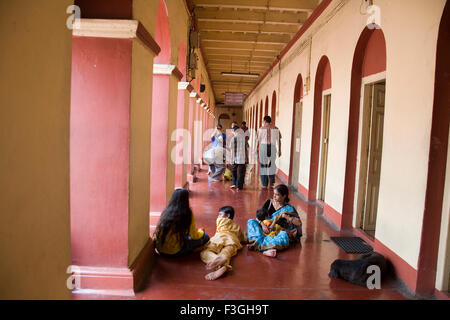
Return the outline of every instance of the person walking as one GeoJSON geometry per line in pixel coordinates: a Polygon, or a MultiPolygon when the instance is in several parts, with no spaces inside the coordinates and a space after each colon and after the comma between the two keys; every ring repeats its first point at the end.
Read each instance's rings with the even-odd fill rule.
{"type": "Polygon", "coordinates": [[[275,162],[277,155],[277,149],[278,151],[278,157],[281,157],[281,134],[278,128],[271,124],[271,117],[266,115],[263,119],[263,126],[257,130],[257,152],[259,156],[260,170],[260,177],[263,190],[267,190],[268,185],[271,190],[275,182],[275,176],[277,169],[275,162]]]}
{"type": "Polygon", "coordinates": [[[236,125],[233,129],[233,136],[230,141],[230,154],[231,152],[230,162],[232,165],[232,184],[230,188],[237,188],[238,190],[242,190],[244,185],[245,172],[246,168],[246,162],[247,158],[246,153],[247,153],[245,136],[243,131],[240,127],[236,125]]]}
{"type": "Polygon", "coordinates": [[[208,179],[209,182],[215,182],[220,181],[225,170],[225,155],[226,139],[226,135],[222,131],[222,126],[219,122],[211,137],[212,145],[214,152],[214,161],[209,167],[211,172],[211,176],[208,179]]]}

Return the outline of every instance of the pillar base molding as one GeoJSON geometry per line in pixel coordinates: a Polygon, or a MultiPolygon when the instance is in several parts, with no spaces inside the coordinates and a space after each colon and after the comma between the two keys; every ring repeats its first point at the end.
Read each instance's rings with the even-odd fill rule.
{"type": "Polygon", "coordinates": [[[129,268],[111,267],[76,266],[74,274],[76,289],[72,292],[75,294],[89,294],[121,296],[134,296],[133,283],[133,273],[129,268]]]}
{"type": "Polygon", "coordinates": [[[73,266],[72,270],[74,271],[75,287],[73,294],[81,294],[116,296],[122,296],[131,297],[135,296],[135,292],[141,291],[145,286],[155,261],[154,244],[150,237],[146,244],[132,264],[130,268],[124,267],[103,267],[81,266],[73,266]]]}

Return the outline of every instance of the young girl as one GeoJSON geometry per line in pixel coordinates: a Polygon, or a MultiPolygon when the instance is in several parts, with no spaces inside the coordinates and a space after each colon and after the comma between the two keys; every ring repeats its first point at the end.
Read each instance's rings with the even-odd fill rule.
{"type": "Polygon", "coordinates": [[[165,256],[178,257],[186,255],[192,252],[198,247],[202,246],[209,241],[209,236],[201,229],[197,229],[194,217],[189,205],[189,191],[185,189],[176,189],[173,194],[167,206],[162,213],[154,234],[153,238],[156,244],[156,248],[158,253],[165,256]]]}

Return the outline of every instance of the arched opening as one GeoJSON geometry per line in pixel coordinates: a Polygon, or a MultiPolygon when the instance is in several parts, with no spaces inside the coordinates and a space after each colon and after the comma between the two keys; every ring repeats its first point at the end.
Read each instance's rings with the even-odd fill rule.
{"type": "Polygon", "coordinates": [[[276,92],[274,89],[272,96],[272,100],[271,113],[272,121],[273,125],[276,125],[276,92]]]}
{"type": "Polygon", "coordinates": [[[418,263],[417,294],[422,295],[433,294],[435,290],[436,274],[437,267],[439,267],[439,272],[445,274],[441,280],[440,288],[449,291],[450,255],[449,226],[443,225],[441,231],[441,222],[443,211],[444,188],[448,177],[448,150],[450,107],[450,65],[447,60],[450,55],[450,12],[450,5],[448,0],[441,19],[438,37],[435,79],[434,100],[432,120],[428,172],[424,214],[418,263]],[[446,232],[447,240],[442,242],[442,255],[446,258],[438,265],[438,257],[440,232],[446,232]]]}
{"type": "Polygon", "coordinates": [[[262,126],[264,114],[263,115],[264,111],[264,104],[262,99],[260,102],[259,119],[258,128],[262,126]]]}
{"type": "Polygon", "coordinates": [[[329,60],[325,55],[320,60],[317,69],[314,90],[314,103],[311,154],[308,200],[316,200],[318,190],[319,192],[319,200],[325,201],[326,180],[328,149],[328,139],[331,102],[331,94],[329,93],[331,88],[331,68],[329,60]],[[320,176],[318,182],[319,170],[320,176]],[[320,156],[320,164],[319,161],[319,154],[320,156]]]}
{"type": "Polygon", "coordinates": [[[161,52],[154,60],[153,92],[152,105],[151,144],[151,151],[150,190],[150,209],[151,215],[157,215],[164,209],[167,199],[167,186],[173,182],[168,181],[168,170],[169,120],[169,111],[170,81],[171,73],[165,70],[165,66],[170,65],[171,50],[170,43],[170,34],[168,14],[165,2],[161,0],[158,7],[155,34],[155,39],[161,48],[161,52]]]}
{"type": "MultiPolygon", "coordinates": [[[[176,148],[175,150],[176,154],[175,181],[175,187],[183,187],[186,181],[186,166],[184,165],[187,161],[187,151],[189,147],[188,145],[187,136],[185,136],[184,124],[186,101],[188,100],[187,95],[188,94],[184,86],[178,86],[177,107],[177,115],[176,134],[175,138],[176,148]]],[[[178,55],[178,62],[177,67],[183,75],[181,82],[184,82],[186,78],[186,48],[183,40],[180,43],[178,55]]]]}
{"type": "Polygon", "coordinates": [[[269,114],[269,100],[268,96],[266,96],[265,107],[264,116],[270,115],[269,114]]]}
{"type": "Polygon", "coordinates": [[[291,148],[290,157],[289,180],[289,184],[296,189],[298,189],[300,184],[299,177],[300,154],[301,146],[302,113],[303,106],[301,101],[303,96],[303,80],[301,74],[298,74],[294,89],[294,93],[293,112],[292,121],[291,148]]]}
{"type": "Polygon", "coordinates": [[[218,123],[220,123],[222,125],[224,132],[230,128],[232,120],[231,119],[230,115],[226,113],[224,113],[220,115],[218,119],[218,123]]]}
{"type": "MultiPolygon", "coordinates": [[[[379,29],[371,29],[365,28],[361,34],[355,50],[352,69],[349,120],[349,127],[347,147],[347,155],[341,228],[352,228],[355,194],[359,198],[357,206],[362,211],[364,200],[368,195],[366,191],[368,182],[367,171],[371,161],[367,152],[366,152],[371,144],[367,136],[374,127],[370,114],[374,109],[374,100],[370,98],[376,89],[379,96],[383,98],[382,105],[378,103],[380,112],[378,120],[382,121],[384,113],[384,94],[385,78],[382,74],[375,82],[370,82],[363,84],[363,79],[371,75],[379,74],[386,70],[386,47],[383,32],[379,29]],[[357,164],[358,144],[361,139],[361,145],[360,152],[363,151],[361,161],[357,164]],[[365,92],[365,99],[361,107],[361,91],[365,92]],[[359,173],[358,187],[356,187],[357,167],[359,167],[359,173]],[[365,126],[361,129],[364,137],[358,137],[360,126],[365,126]],[[360,125],[360,113],[362,113],[364,119],[360,125]]],[[[361,218],[357,225],[359,228],[361,223],[365,225],[368,232],[375,233],[369,230],[373,228],[372,224],[376,221],[376,211],[368,214],[373,214],[370,219],[361,218]]],[[[379,186],[375,185],[373,191],[372,197],[377,197],[372,202],[372,212],[377,203],[378,196],[377,191],[379,186]]],[[[379,130],[381,135],[377,137],[382,143],[382,130],[379,130]]],[[[381,168],[376,168],[378,176],[381,168]]],[[[382,122],[378,124],[382,126],[382,122]]]]}

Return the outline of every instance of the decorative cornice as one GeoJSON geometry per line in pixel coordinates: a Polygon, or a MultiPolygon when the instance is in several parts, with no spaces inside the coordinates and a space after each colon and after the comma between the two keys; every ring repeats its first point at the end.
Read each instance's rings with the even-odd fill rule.
{"type": "Polygon", "coordinates": [[[173,71],[176,67],[175,65],[167,64],[153,64],[153,74],[160,75],[171,75],[173,71]]]}
{"type": "Polygon", "coordinates": [[[139,21],[135,20],[104,19],[103,19],[75,19],[73,26],[73,36],[88,37],[97,37],[123,39],[132,39],[137,38],[157,56],[161,50],[161,49],[151,35],[139,21]]]}
{"type": "Polygon", "coordinates": [[[174,75],[179,81],[183,78],[183,74],[181,72],[177,67],[177,66],[169,64],[154,64],[153,67],[153,74],[156,75],[174,75]]]}
{"type": "Polygon", "coordinates": [[[178,90],[186,90],[190,92],[193,90],[193,86],[188,82],[178,82],[178,90]]]}

